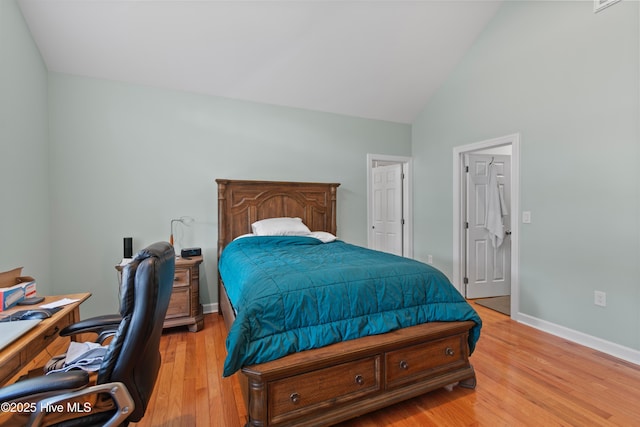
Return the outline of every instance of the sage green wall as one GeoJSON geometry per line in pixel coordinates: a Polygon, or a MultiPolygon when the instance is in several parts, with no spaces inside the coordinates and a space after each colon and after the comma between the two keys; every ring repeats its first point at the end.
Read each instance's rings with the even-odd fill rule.
{"type": "Polygon", "coordinates": [[[133,236],[135,251],[154,241],[169,239],[170,219],[190,215],[197,220],[191,227],[180,227],[176,244],[182,247],[197,246],[203,248],[205,260],[201,273],[201,299],[204,304],[217,302],[216,280],[217,198],[216,178],[339,182],[338,199],[338,235],[348,241],[366,246],[366,153],[375,153],[409,156],[411,148],[411,127],[407,125],[271,106],[128,84],[50,73],[50,144],[52,217],[52,269],[57,292],[73,292],[88,288],[94,296],[83,305],[90,314],[116,308],[116,274],[114,266],[122,257],[122,237],[133,236]]]}
{"type": "Polygon", "coordinates": [[[639,282],[640,236],[640,149],[639,119],[640,115],[640,32],[639,3],[622,1],[597,14],[593,14],[593,2],[505,2],[473,47],[413,124],[412,151],[415,161],[415,254],[422,259],[433,253],[435,263],[452,277],[452,148],[518,132],[521,136],[521,210],[532,211],[532,224],[520,224],[520,311],[528,315],[634,349],[640,349],[640,286],[639,282]],[[607,292],[607,308],[594,306],[594,289],[607,292]]]}
{"type": "Polygon", "coordinates": [[[48,176],[48,157],[47,72],[39,52],[28,30],[15,0],[2,0],[0,4],[0,234],[0,271],[23,266],[23,273],[37,277],[39,293],[50,294],[50,250],[48,176]]]}

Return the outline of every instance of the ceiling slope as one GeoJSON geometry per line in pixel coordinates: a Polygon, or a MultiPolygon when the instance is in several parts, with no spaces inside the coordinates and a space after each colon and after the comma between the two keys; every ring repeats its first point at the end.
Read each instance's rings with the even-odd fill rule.
{"type": "Polygon", "coordinates": [[[320,1],[104,0],[18,0],[24,16],[49,71],[141,84],[237,99],[410,124],[499,8],[499,1],[320,1]]]}

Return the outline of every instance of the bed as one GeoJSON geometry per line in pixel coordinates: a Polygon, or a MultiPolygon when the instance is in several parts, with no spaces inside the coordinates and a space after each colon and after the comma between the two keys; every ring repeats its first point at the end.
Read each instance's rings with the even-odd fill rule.
{"type": "MultiPolygon", "coordinates": [[[[231,180],[218,179],[218,253],[220,261],[219,311],[229,332],[225,376],[237,371],[246,405],[249,426],[331,425],[442,387],[460,386],[475,388],[475,374],[468,358],[479,335],[481,320],[439,271],[414,261],[375,252],[374,264],[384,265],[380,271],[399,271],[388,276],[397,276],[427,267],[429,280],[447,282],[435,294],[445,306],[438,310],[438,321],[431,320],[431,302],[428,309],[392,307],[382,308],[380,312],[357,313],[361,326],[381,325],[365,332],[364,336],[332,328],[316,333],[303,333],[284,339],[273,331],[255,339],[256,347],[242,336],[248,330],[277,329],[279,320],[273,313],[283,300],[294,301],[285,312],[297,312],[307,306],[321,307],[314,313],[302,315],[322,325],[340,323],[333,313],[349,312],[349,305],[336,311],[336,305],[318,296],[317,290],[334,283],[344,276],[359,283],[365,280],[349,276],[372,268],[351,267],[349,274],[332,268],[316,276],[310,275],[314,265],[337,263],[337,259],[359,260],[360,252],[374,252],[338,241],[326,243],[309,236],[255,237],[239,238],[253,231],[251,226],[257,221],[273,218],[299,218],[311,230],[336,235],[336,205],[338,184],[231,180]],[[298,272],[269,276],[264,283],[275,282],[275,287],[285,291],[286,298],[262,283],[257,288],[261,302],[255,303],[236,291],[236,282],[245,276],[250,284],[257,282],[270,268],[272,272],[284,271],[278,265],[283,260],[298,267],[298,272]],[[298,282],[308,282],[314,297],[301,293],[308,303],[297,303],[291,295],[308,291],[294,288],[298,282]],[[244,271],[244,265],[257,264],[262,270],[244,271]],[[301,251],[300,259],[292,259],[298,252],[286,253],[290,250],[301,251]],[[223,278],[233,284],[229,291],[223,278]],[[395,266],[386,265],[391,257],[395,266]]],[[[380,289],[385,289],[377,299],[379,306],[394,301],[392,285],[376,283],[373,289],[370,284],[355,293],[364,298],[380,289]]],[[[346,289],[358,289],[353,284],[338,283],[339,287],[324,293],[338,295],[346,289]]],[[[416,286],[404,279],[404,295],[416,286]]],[[[307,325],[296,324],[294,329],[306,331],[307,325]]],[[[359,310],[365,303],[358,301],[351,304],[359,310]]],[[[411,298],[427,298],[422,293],[411,298]]]]}

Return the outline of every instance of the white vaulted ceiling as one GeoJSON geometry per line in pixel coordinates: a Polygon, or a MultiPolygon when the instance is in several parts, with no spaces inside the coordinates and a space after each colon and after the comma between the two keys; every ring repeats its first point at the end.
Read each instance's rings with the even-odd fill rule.
{"type": "Polygon", "coordinates": [[[236,99],[405,123],[410,123],[468,49],[499,7],[500,1],[316,1],[294,0],[284,1],[142,0],[17,0],[49,71],[169,88],[236,99]]]}

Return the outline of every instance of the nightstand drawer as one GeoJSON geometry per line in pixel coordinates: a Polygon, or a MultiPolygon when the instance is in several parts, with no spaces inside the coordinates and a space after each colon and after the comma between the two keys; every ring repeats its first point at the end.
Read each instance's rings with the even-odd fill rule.
{"type": "Polygon", "coordinates": [[[463,334],[444,338],[433,342],[412,346],[385,354],[386,384],[389,388],[431,376],[438,371],[444,372],[457,368],[466,363],[468,357],[465,352],[464,340],[467,334],[463,334]]]}
{"type": "Polygon", "coordinates": [[[271,422],[278,423],[305,413],[325,407],[330,407],[376,391],[380,390],[380,356],[376,356],[342,364],[337,366],[318,370],[271,382],[269,386],[270,406],[269,410],[271,422]]]}
{"type": "Polygon", "coordinates": [[[190,284],[189,270],[183,269],[176,269],[174,275],[174,282],[173,286],[176,287],[185,286],[189,286],[190,284]]]}
{"type": "Polygon", "coordinates": [[[190,310],[190,296],[189,287],[174,287],[170,300],[166,315],[166,319],[178,317],[189,316],[190,310]]]}

